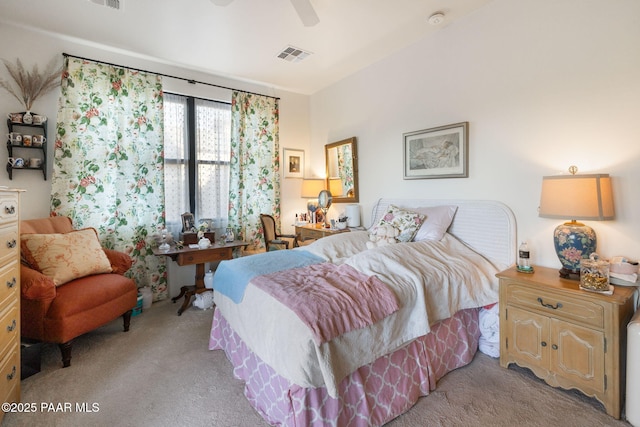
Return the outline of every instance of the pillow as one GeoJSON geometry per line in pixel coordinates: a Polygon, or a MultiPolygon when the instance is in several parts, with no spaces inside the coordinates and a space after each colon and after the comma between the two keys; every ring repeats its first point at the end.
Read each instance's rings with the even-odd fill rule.
{"type": "Polygon", "coordinates": [[[448,206],[439,206],[416,208],[416,211],[425,215],[425,219],[422,225],[414,237],[414,241],[431,240],[439,241],[443,238],[452,221],[457,210],[457,206],[448,206]]]}
{"type": "Polygon", "coordinates": [[[424,220],[424,215],[392,205],[391,204],[386,214],[382,216],[377,226],[390,225],[397,229],[399,233],[396,239],[399,242],[407,242],[411,241],[424,220]]]}
{"type": "Polygon", "coordinates": [[[57,286],[61,285],[75,279],[94,274],[107,273],[112,272],[111,265],[99,242],[96,230],[92,228],[81,229],[62,234],[57,233],[47,234],[27,234],[21,235],[21,250],[23,258],[32,268],[51,278],[57,286]]]}

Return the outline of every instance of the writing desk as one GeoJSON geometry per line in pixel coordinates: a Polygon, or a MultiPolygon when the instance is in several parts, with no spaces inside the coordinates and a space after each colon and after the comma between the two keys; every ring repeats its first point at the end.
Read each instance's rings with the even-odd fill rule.
{"type": "Polygon", "coordinates": [[[249,242],[239,241],[234,241],[221,244],[217,242],[205,249],[195,248],[190,248],[188,245],[179,250],[173,245],[169,250],[165,251],[155,248],[153,250],[154,255],[161,256],[166,256],[170,258],[180,266],[191,265],[196,265],[195,281],[194,285],[181,286],[181,291],[179,295],[171,299],[174,303],[184,296],[184,301],[177,314],[180,315],[188,308],[192,298],[194,295],[211,290],[206,288],[204,284],[205,267],[205,263],[225,260],[229,260],[233,258],[233,250],[247,246],[249,242]]]}

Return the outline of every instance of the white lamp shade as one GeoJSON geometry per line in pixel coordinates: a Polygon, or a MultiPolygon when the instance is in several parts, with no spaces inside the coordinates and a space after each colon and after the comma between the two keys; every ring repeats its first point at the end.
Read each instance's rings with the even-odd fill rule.
{"type": "Polygon", "coordinates": [[[311,179],[303,179],[302,183],[301,196],[303,198],[310,198],[317,199],[320,192],[325,189],[325,180],[320,178],[316,179],[315,178],[311,179]]]}
{"type": "Polygon", "coordinates": [[[614,209],[611,185],[611,180],[608,174],[591,174],[585,175],[548,176],[543,177],[539,214],[540,217],[578,220],[609,220],[614,218],[614,209]]]}
{"type": "Polygon", "coordinates": [[[329,190],[333,197],[334,196],[339,197],[343,196],[343,189],[342,180],[339,178],[331,178],[327,181],[329,181],[329,190]]]}

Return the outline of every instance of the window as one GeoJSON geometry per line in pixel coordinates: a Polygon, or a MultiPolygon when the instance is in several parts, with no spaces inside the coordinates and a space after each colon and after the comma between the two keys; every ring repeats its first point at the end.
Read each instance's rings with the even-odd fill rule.
{"type": "Polygon", "coordinates": [[[186,96],[164,93],[165,193],[166,219],[168,227],[175,236],[182,229],[181,214],[188,212],[193,213],[198,224],[200,219],[212,219],[214,228],[221,229],[226,227],[228,218],[229,170],[230,153],[231,107],[228,103],[206,100],[186,96]]]}

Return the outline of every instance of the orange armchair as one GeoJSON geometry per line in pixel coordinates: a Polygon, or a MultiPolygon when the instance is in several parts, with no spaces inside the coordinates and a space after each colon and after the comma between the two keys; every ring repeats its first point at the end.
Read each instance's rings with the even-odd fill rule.
{"type": "MultiPolygon", "coordinates": [[[[61,351],[63,367],[70,367],[72,342],[75,338],[110,322],[122,315],[125,333],[129,329],[132,310],[137,302],[137,288],[135,282],[123,275],[132,265],[131,257],[121,252],[107,249],[103,249],[111,265],[112,272],[85,276],[57,286],[51,278],[29,267],[24,261],[21,265],[21,337],[58,344],[61,351]]],[[[71,219],[67,217],[51,217],[47,218],[21,221],[21,235],[32,233],[39,234],[66,233],[73,231],[71,219]]]]}

